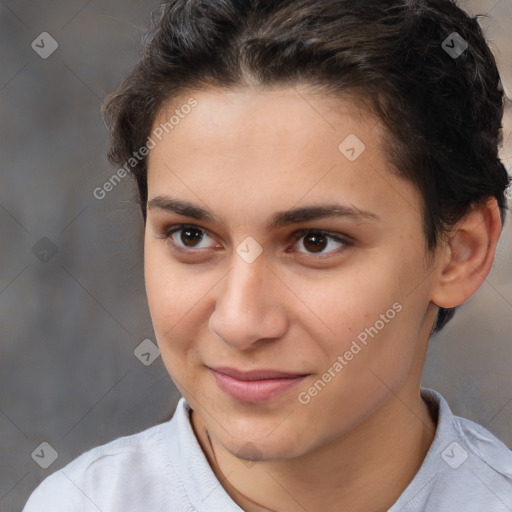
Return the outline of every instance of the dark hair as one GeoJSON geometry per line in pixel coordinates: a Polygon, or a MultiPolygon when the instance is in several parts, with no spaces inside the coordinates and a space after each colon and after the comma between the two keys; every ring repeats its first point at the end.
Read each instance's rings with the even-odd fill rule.
{"type": "MultiPolygon", "coordinates": [[[[503,224],[507,205],[505,192],[510,180],[497,152],[502,142],[504,93],[495,61],[475,16],[471,17],[449,0],[174,0],[160,6],[157,20],[146,40],[144,53],[132,71],[104,103],[103,114],[111,135],[108,157],[113,165],[123,165],[146,143],[156,116],[166,101],[187,90],[218,86],[227,88],[256,83],[262,87],[303,84],[328,94],[360,98],[383,121],[389,132],[386,144],[395,172],[416,185],[423,199],[423,217],[428,253],[432,254],[441,236],[468,212],[472,204],[493,197],[497,199],[503,224]],[[459,49],[460,55],[448,53],[450,48],[459,49]],[[468,43],[466,48],[458,43],[463,40],[468,43]]],[[[137,181],[139,200],[145,223],[147,195],[147,160],[144,156],[131,170],[137,181]]],[[[452,317],[456,308],[440,308],[432,332],[438,332],[452,317]]]]}

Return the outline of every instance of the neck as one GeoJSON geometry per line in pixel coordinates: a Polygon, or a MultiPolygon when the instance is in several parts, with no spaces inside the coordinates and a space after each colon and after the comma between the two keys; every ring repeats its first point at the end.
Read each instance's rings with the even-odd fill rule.
{"type": "Polygon", "coordinates": [[[210,439],[199,415],[192,413],[192,423],[199,441],[215,474],[233,500],[247,512],[320,510],[327,511],[386,511],[393,505],[413,478],[420,467],[431,444],[435,433],[435,424],[417,388],[417,393],[391,395],[382,407],[352,431],[330,443],[293,460],[261,461],[252,464],[242,461],[228,451],[214,439],[210,439]]]}

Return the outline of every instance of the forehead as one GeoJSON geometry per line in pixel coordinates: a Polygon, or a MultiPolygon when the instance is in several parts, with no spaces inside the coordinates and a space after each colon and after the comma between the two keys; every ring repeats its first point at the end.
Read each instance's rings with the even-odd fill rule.
{"type": "Polygon", "coordinates": [[[227,89],[219,88],[211,88],[185,92],[162,106],[153,124],[153,129],[157,129],[173,117],[178,122],[168,131],[185,137],[193,137],[204,144],[214,139],[223,139],[226,145],[235,139],[244,148],[252,147],[257,148],[258,142],[264,141],[268,147],[279,147],[283,149],[295,146],[298,151],[302,148],[306,149],[328,136],[325,145],[331,143],[336,150],[341,134],[358,131],[361,138],[369,136],[368,131],[372,131],[372,139],[383,136],[382,126],[378,119],[347,96],[343,99],[297,86],[296,87],[250,88],[227,89]],[[192,108],[186,107],[192,100],[197,104],[192,108]],[[176,115],[181,109],[184,113],[177,119],[176,115]]]}
{"type": "Polygon", "coordinates": [[[383,144],[384,128],[377,118],[351,101],[314,94],[303,89],[285,87],[272,89],[242,89],[236,90],[212,89],[187,92],[165,105],[160,111],[152,127],[153,133],[166,124],[160,140],[150,152],[148,162],[148,198],[164,194],[206,204],[215,210],[237,218],[255,216],[277,204],[288,207],[299,204],[313,204],[341,202],[386,215],[388,210],[410,214],[411,210],[419,212],[419,198],[411,184],[393,174],[383,144]],[[170,125],[168,120],[173,116],[177,122],[170,125]],[[193,109],[183,107],[195,103],[193,109]]]}

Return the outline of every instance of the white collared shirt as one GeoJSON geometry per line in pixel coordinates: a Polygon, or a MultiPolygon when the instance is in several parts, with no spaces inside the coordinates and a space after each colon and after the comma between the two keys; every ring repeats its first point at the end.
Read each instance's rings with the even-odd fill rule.
{"type": "MultiPolygon", "coordinates": [[[[171,420],[130,436],[123,437],[88,451],[45,479],[34,491],[22,512],[243,512],[222,487],[211,468],[200,446],[190,423],[190,407],[182,397],[171,420]]],[[[512,452],[490,432],[474,422],[453,415],[447,403],[440,394],[430,389],[422,388],[421,392],[438,420],[434,440],[418,472],[389,512],[512,512],[512,452]]]]}

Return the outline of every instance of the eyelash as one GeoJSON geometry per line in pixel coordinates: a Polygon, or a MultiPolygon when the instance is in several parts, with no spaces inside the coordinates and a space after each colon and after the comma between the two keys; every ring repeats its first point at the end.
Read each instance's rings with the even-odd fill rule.
{"type": "MultiPolygon", "coordinates": [[[[340,249],[343,251],[353,245],[353,241],[345,237],[342,237],[335,233],[316,229],[303,229],[293,233],[294,244],[303,237],[310,234],[319,235],[339,243],[343,244],[344,248],[340,249]]],[[[162,238],[169,241],[177,251],[184,253],[190,253],[202,249],[186,248],[178,246],[172,239],[172,235],[177,232],[187,229],[192,229],[208,234],[206,230],[195,225],[189,224],[178,224],[180,225],[171,226],[162,233],[162,238]]],[[[302,254],[307,254],[311,257],[316,259],[324,257],[329,257],[334,253],[339,253],[339,250],[335,250],[327,253],[305,253],[298,251],[302,254]]]]}

